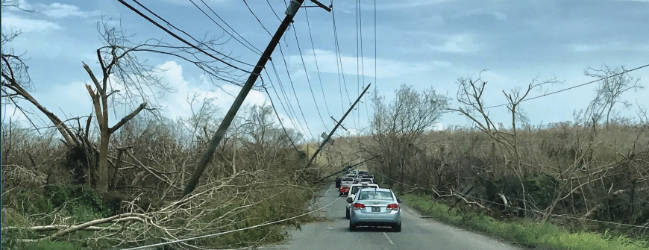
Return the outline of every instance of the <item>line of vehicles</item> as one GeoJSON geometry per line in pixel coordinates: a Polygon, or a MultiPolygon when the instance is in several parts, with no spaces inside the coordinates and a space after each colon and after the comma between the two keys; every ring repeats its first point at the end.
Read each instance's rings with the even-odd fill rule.
{"type": "Polygon", "coordinates": [[[341,177],[336,177],[336,187],[339,191],[339,196],[346,196],[347,205],[345,211],[346,217],[349,221],[349,227],[350,231],[355,231],[360,226],[389,226],[394,231],[401,232],[400,201],[391,189],[381,188],[374,181],[374,177],[367,171],[350,169],[346,169],[341,177]]]}

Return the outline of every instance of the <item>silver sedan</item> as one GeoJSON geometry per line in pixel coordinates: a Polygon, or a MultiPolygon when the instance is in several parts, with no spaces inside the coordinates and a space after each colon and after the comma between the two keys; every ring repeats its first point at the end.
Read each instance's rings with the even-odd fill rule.
{"type": "Polygon", "coordinates": [[[350,231],[355,231],[358,226],[390,226],[394,231],[399,232],[401,231],[401,222],[399,201],[390,189],[378,188],[364,188],[357,193],[352,205],[349,224],[350,231]]]}

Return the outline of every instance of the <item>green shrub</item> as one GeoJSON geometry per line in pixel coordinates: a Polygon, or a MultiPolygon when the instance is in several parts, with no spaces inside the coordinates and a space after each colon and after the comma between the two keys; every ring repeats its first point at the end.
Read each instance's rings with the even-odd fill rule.
{"type": "Polygon", "coordinates": [[[547,249],[623,249],[633,250],[638,249],[649,249],[649,241],[639,240],[635,240],[622,236],[612,236],[605,234],[579,231],[575,232],[571,232],[566,229],[550,223],[541,223],[527,219],[515,219],[508,221],[499,221],[492,217],[476,212],[464,212],[454,209],[450,209],[446,204],[439,202],[432,202],[425,196],[408,194],[401,197],[405,204],[412,207],[426,215],[446,223],[471,229],[504,239],[508,241],[528,247],[547,249]]]}

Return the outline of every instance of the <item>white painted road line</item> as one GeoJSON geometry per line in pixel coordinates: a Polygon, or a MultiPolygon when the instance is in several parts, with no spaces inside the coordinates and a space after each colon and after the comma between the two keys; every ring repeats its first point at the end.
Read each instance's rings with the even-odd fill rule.
{"type": "Polygon", "coordinates": [[[391,245],[394,245],[393,241],[392,241],[388,235],[384,232],[383,233],[383,234],[388,241],[391,245]]]}

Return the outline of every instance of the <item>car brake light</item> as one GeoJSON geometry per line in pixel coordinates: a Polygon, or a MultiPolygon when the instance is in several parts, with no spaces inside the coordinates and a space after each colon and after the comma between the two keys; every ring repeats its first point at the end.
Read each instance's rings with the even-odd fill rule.
{"type": "Polygon", "coordinates": [[[354,203],[353,206],[354,209],[361,209],[365,208],[364,204],[358,203],[354,203]]]}
{"type": "Polygon", "coordinates": [[[388,210],[397,210],[399,209],[399,205],[395,203],[393,204],[388,204],[387,207],[388,210]]]}

